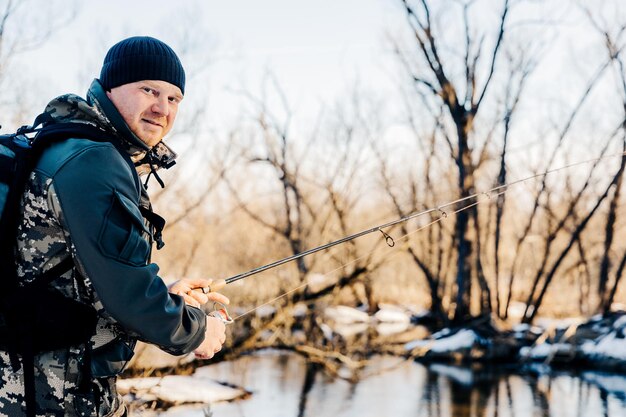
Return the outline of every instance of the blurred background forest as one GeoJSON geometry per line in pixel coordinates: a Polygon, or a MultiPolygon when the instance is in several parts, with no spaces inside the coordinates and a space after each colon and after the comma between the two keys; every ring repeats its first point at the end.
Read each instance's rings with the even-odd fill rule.
{"type": "Polygon", "coordinates": [[[53,96],[67,92],[83,94],[92,78],[97,77],[105,50],[123,37],[142,34],[159,37],[177,50],[188,72],[187,95],[168,143],[179,153],[178,166],[162,175],[168,187],[161,190],[155,181],[149,185],[156,211],[168,220],[164,249],[154,255],[164,277],[201,276],[224,278],[412,213],[425,213],[385,231],[396,243],[390,248],[382,234],[376,233],[226,287],[235,316],[298,287],[273,304],[275,308],[301,302],[311,308],[341,303],[374,311],[383,302],[430,310],[439,322],[460,322],[486,314],[516,323],[530,322],[538,316],[590,316],[626,304],[626,215],[623,185],[626,142],[626,4],[621,0],[584,1],[482,0],[326,2],[317,6],[269,1],[260,12],[245,1],[231,6],[201,1],[165,2],[107,2],[106,6],[64,1],[0,0],[0,121],[4,133],[31,122],[53,96]],[[271,33],[280,47],[261,60],[253,59],[276,44],[254,43],[255,30],[271,33]],[[249,29],[233,40],[219,30],[230,25],[249,29]],[[302,44],[297,48],[279,42],[291,39],[302,44]]]}

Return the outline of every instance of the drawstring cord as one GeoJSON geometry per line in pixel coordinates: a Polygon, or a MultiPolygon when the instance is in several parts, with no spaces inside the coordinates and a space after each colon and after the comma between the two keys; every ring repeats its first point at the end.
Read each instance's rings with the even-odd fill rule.
{"type": "Polygon", "coordinates": [[[151,176],[155,176],[154,177],[162,188],[165,188],[165,184],[159,176],[155,167],[158,165],[155,163],[159,161],[153,156],[150,150],[146,155],[142,162],[146,162],[149,166],[150,170],[144,183],[144,187],[148,190],[148,183],[151,176]]]}
{"type": "Polygon", "coordinates": [[[152,164],[148,164],[150,165],[150,171],[144,183],[144,187],[148,190],[148,182],[151,176],[155,176],[154,177],[162,188],[165,188],[165,185],[163,181],[159,176],[157,172],[157,171],[152,164]]]}

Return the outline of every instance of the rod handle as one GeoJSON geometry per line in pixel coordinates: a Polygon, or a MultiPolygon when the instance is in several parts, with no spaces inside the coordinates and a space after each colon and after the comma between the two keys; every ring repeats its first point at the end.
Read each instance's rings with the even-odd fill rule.
{"type": "Polygon", "coordinates": [[[220,290],[226,286],[226,282],[225,279],[214,280],[213,282],[210,286],[208,291],[206,292],[216,292],[220,290]]]}
{"type": "Polygon", "coordinates": [[[193,291],[200,291],[204,293],[204,294],[208,294],[210,292],[216,292],[220,290],[225,287],[226,283],[225,279],[214,280],[209,286],[206,287],[194,288],[193,291]]]}

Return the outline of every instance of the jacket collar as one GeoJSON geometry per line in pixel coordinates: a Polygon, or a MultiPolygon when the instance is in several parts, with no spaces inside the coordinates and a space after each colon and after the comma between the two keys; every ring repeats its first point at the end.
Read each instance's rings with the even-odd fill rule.
{"type": "Polygon", "coordinates": [[[94,79],[87,93],[87,103],[96,108],[106,117],[110,128],[115,132],[117,137],[121,139],[124,147],[134,160],[140,160],[146,155],[150,148],[133,133],[128,126],[117,109],[107,95],[99,80],[94,79]]]}
{"type": "Polygon", "coordinates": [[[62,95],[50,101],[46,107],[45,112],[55,122],[85,123],[94,126],[115,137],[134,162],[141,174],[163,167],[168,168],[172,166],[177,155],[161,141],[155,147],[151,148],[138,138],[130,129],[115,106],[108,97],[99,80],[94,79],[87,93],[87,100],[73,94],[62,95]]]}

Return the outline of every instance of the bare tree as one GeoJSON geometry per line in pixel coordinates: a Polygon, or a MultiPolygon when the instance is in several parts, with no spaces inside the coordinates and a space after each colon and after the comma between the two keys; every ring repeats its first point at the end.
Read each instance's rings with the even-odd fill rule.
{"type": "Polygon", "coordinates": [[[28,4],[34,2],[30,1],[4,0],[0,3],[0,81],[4,78],[14,58],[21,53],[39,48],[48,41],[52,34],[67,24],[77,16],[77,4],[61,7],[57,4],[47,3],[44,8],[57,8],[57,13],[44,13],[50,10],[40,10],[36,13],[32,13],[32,9],[28,9],[28,4]]]}
{"type": "Polygon", "coordinates": [[[16,59],[26,52],[36,50],[48,42],[57,31],[65,26],[75,18],[78,12],[78,3],[73,1],[69,3],[66,2],[61,6],[59,1],[43,2],[36,4],[31,0],[0,0],[0,88],[3,92],[0,102],[0,106],[3,110],[3,121],[12,120],[14,125],[24,124],[27,119],[26,113],[30,113],[31,105],[23,93],[15,90],[26,73],[15,68],[16,59]]]}
{"type": "MultiPolygon", "coordinates": [[[[579,255],[569,263],[589,273],[589,249],[579,240],[592,219],[598,217],[604,202],[608,201],[598,291],[604,309],[614,287],[608,288],[608,281],[619,282],[624,265],[611,275],[615,228],[622,185],[622,166],[612,175],[608,185],[600,193],[593,192],[607,166],[602,162],[614,146],[616,134],[623,129],[623,123],[612,133],[600,140],[601,150],[579,187],[572,186],[569,198],[549,185],[557,170],[555,162],[566,155],[565,142],[573,133],[575,124],[583,113],[598,85],[606,81],[608,70],[613,67],[624,85],[621,55],[624,29],[623,25],[610,35],[602,30],[609,55],[596,69],[564,119],[554,123],[560,126],[555,144],[534,172],[540,180],[529,214],[522,216],[518,208],[508,210],[509,144],[520,103],[541,55],[542,45],[520,42],[515,33],[524,23],[510,16],[523,1],[503,0],[499,4],[497,25],[480,31],[472,17],[476,1],[447,1],[445,6],[424,0],[401,0],[416,49],[403,49],[399,44],[395,45],[396,56],[410,78],[414,99],[426,112],[427,128],[419,130],[411,119],[409,125],[418,141],[424,144],[420,155],[425,162],[422,181],[428,184],[428,192],[421,193],[419,200],[425,204],[434,204],[432,196],[442,192],[433,191],[430,169],[433,161],[444,166],[453,161],[456,175],[455,196],[463,201],[455,210],[452,245],[448,251],[442,245],[443,239],[431,239],[439,226],[429,232],[431,238],[420,252],[409,252],[426,279],[434,313],[441,315],[443,300],[449,296],[445,289],[453,291],[453,310],[446,313],[456,321],[463,321],[477,312],[484,315],[493,312],[507,319],[511,300],[516,297],[516,282],[521,273],[524,246],[531,236],[541,240],[540,259],[536,265],[522,265],[534,271],[526,301],[525,322],[534,319],[554,276],[571,274],[572,268],[563,269],[566,257],[579,255]],[[469,201],[476,193],[479,181],[501,190],[484,215],[479,215],[478,205],[469,201]],[[455,279],[452,286],[438,265],[442,256],[432,256],[437,252],[453,259],[455,279]],[[460,30],[452,36],[442,30],[449,27],[451,19],[459,23],[460,30]],[[438,159],[433,149],[449,149],[449,161],[438,159]],[[503,228],[506,216],[515,216],[519,226],[503,228]],[[502,250],[511,240],[510,232],[519,232],[510,250],[502,250]],[[578,248],[578,253],[571,255],[573,247],[578,248]],[[511,277],[503,283],[504,273],[511,277]],[[494,175],[494,161],[498,168],[494,175]]],[[[382,178],[395,211],[400,215],[419,209],[417,204],[406,204],[392,188],[392,180],[382,154],[378,151],[382,178]]],[[[548,22],[534,22],[537,27],[548,26],[548,22]]]]}
{"type": "MultiPolygon", "coordinates": [[[[504,0],[501,4],[498,26],[494,33],[495,39],[490,51],[483,50],[485,35],[477,36],[470,15],[473,2],[449,2],[450,6],[460,9],[463,27],[462,38],[461,63],[464,75],[457,77],[450,75],[456,70],[445,60],[441,52],[443,45],[441,33],[433,20],[430,3],[424,0],[413,3],[402,1],[422,66],[409,69],[414,85],[438,100],[442,108],[443,130],[449,123],[452,127],[451,133],[444,134],[456,167],[458,198],[465,199],[476,193],[476,173],[484,159],[484,154],[471,142],[475,131],[474,123],[491,88],[503,47],[510,7],[510,1],[504,0]],[[479,158],[474,158],[477,151],[479,158]]],[[[480,313],[489,313],[491,309],[490,289],[484,274],[482,262],[478,209],[474,205],[466,210],[460,210],[455,217],[454,237],[456,264],[454,321],[466,320],[471,314],[470,309],[472,297],[472,280],[476,279],[480,289],[480,313]]],[[[410,60],[402,57],[406,63],[410,60]]]]}
{"type": "MultiPolygon", "coordinates": [[[[263,165],[268,167],[278,181],[280,192],[280,213],[271,218],[252,209],[250,205],[246,204],[237,187],[230,179],[227,182],[232,193],[238,202],[238,207],[260,225],[283,238],[290,248],[290,254],[296,254],[303,251],[306,237],[311,234],[309,218],[315,215],[313,208],[305,198],[300,170],[302,165],[301,161],[310,148],[312,138],[304,145],[305,149],[299,158],[294,155],[289,133],[291,114],[285,97],[281,90],[275,85],[282,103],[286,111],[285,122],[281,121],[269,111],[264,101],[248,95],[255,105],[257,113],[255,121],[258,133],[262,141],[262,146],[250,149],[245,157],[248,163],[254,165],[263,165]]],[[[300,258],[296,263],[302,279],[310,269],[311,259],[300,258]]]]}
{"type": "Polygon", "coordinates": [[[606,217],[603,256],[601,257],[598,287],[598,294],[600,301],[598,310],[604,313],[608,312],[614,299],[626,262],[626,254],[622,257],[614,274],[613,285],[609,291],[609,275],[612,268],[611,256],[614,244],[615,229],[622,190],[624,169],[626,165],[626,68],[624,64],[624,51],[626,47],[626,24],[622,24],[614,33],[602,28],[601,24],[596,21],[588,10],[587,15],[599,33],[603,36],[611,64],[615,74],[618,85],[617,91],[621,94],[624,112],[620,131],[622,138],[622,148],[623,156],[616,177],[612,183],[613,191],[609,204],[609,209],[606,217]]]}
{"type": "MultiPolygon", "coordinates": [[[[626,160],[626,155],[622,154],[619,166],[608,185],[591,206],[587,212],[582,211],[581,218],[577,213],[584,194],[591,188],[592,178],[598,167],[602,166],[603,158],[616,137],[622,137],[622,152],[626,152],[626,142],[624,142],[625,113],[617,128],[611,133],[606,141],[598,159],[593,163],[586,180],[578,193],[571,197],[564,215],[558,219],[554,228],[550,228],[546,241],[544,258],[534,280],[527,301],[527,305],[523,320],[530,323],[536,315],[549,286],[559,268],[574,245],[578,244],[582,233],[605,200],[609,199],[604,230],[605,230],[599,269],[598,284],[598,297],[600,301],[599,310],[607,312],[612,301],[611,292],[606,290],[611,262],[612,249],[614,242],[614,231],[626,160]],[[549,255],[557,234],[563,229],[568,222],[572,224],[566,232],[568,236],[567,244],[561,249],[549,268],[549,255]]],[[[614,68],[620,81],[622,97],[626,97],[625,76],[621,55],[625,45],[618,47],[608,31],[598,29],[599,25],[594,22],[595,27],[604,37],[608,55],[607,60],[599,67],[577,105],[572,112],[561,134],[562,139],[571,127],[572,122],[579,112],[583,102],[587,99],[591,90],[597,83],[603,73],[610,68],[614,68]]],[[[614,281],[615,285],[612,290],[616,291],[622,272],[618,266],[614,281]]],[[[622,26],[617,29],[617,40],[622,37],[626,27],[622,26]]],[[[581,261],[586,261],[583,253],[581,253],[581,261]]],[[[626,100],[622,100],[625,104],[622,108],[626,108],[626,100]]],[[[588,17],[593,21],[590,12],[588,17]]]]}
{"type": "MultiPolygon", "coordinates": [[[[525,50],[520,50],[517,55],[511,54],[506,54],[510,69],[505,96],[504,105],[502,148],[499,159],[499,170],[496,182],[496,187],[505,187],[508,180],[507,173],[507,154],[509,143],[509,138],[514,115],[529,76],[532,72],[536,64],[534,60],[526,58],[525,50]]],[[[510,299],[511,298],[507,298],[505,309],[502,311],[500,302],[501,298],[501,262],[500,264],[501,255],[500,250],[503,231],[502,230],[502,223],[506,199],[506,193],[499,193],[494,204],[496,208],[495,216],[494,247],[496,312],[498,316],[506,318],[510,299]]],[[[509,289],[508,293],[510,297],[513,279],[511,276],[509,289]]]]}

